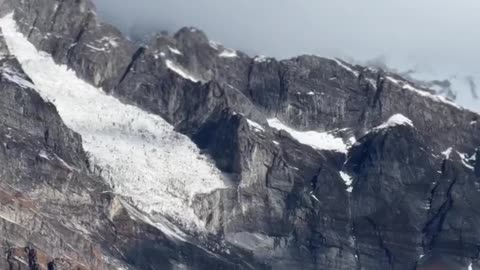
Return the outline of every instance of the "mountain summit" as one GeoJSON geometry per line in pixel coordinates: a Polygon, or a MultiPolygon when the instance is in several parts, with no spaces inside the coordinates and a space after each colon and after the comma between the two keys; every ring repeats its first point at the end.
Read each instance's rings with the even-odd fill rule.
{"type": "Polygon", "coordinates": [[[200,29],[184,27],[174,35],[158,34],[142,46],[129,41],[117,29],[98,20],[93,3],[87,0],[5,0],[0,2],[0,186],[1,269],[312,269],[351,270],[420,269],[438,259],[465,269],[479,269],[480,213],[477,209],[480,204],[480,116],[397,74],[351,64],[342,60],[306,55],[281,61],[263,56],[253,57],[210,40],[200,29]]]}

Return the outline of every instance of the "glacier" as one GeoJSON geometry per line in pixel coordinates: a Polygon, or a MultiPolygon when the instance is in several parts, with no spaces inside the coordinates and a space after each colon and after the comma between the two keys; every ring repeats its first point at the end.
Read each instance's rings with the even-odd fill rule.
{"type": "Polygon", "coordinates": [[[18,30],[12,14],[0,19],[0,25],[11,53],[17,57],[25,71],[35,85],[23,83],[33,87],[44,99],[53,103],[67,126],[82,136],[84,149],[89,153],[91,163],[100,168],[101,175],[108,180],[117,194],[151,217],[157,215],[167,217],[185,229],[202,231],[205,225],[194,213],[191,203],[196,194],[208,193],[218,189],[226,188],[226,178],[189,138],[174,131],[173,127],[159,116],[148,113],[134,106],[124,104],[112,96],[78,78],[74,72],[63,65],[57,65],[49,54],[37,50],[18,30]]]}

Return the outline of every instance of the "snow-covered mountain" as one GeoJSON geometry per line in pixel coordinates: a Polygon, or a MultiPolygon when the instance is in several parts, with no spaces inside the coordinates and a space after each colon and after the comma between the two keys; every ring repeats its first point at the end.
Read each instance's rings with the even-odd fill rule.
{"type": "Polygon", "coordinates": [[[480,115],[433,91],[430,85],[391,71],[351,64],[342,60],[305,55],[281,61],[263,56],[254,57],[212,41],[198,28],[185,27],[172,36],[160,34],[141,46],[131,42],[113,27],[99,21],[90,0],[5,0],[0,3],[0,143],[0,237],[2,244],[1,269],[391,269],[425,269],[434,264],[451,264],[468,269],[480,267],[478,253],[480,214],[477,210],[480,179],[480,115]]]}

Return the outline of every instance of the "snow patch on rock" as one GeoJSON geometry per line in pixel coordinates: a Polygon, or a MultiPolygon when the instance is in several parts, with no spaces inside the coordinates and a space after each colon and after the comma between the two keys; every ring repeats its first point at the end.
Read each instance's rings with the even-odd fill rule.
{"type": "Polygon", "coordinates": [[[313,191],[311,192],[310,193],[311,198],[320,203],[320,201],[313,193],[313,191]]]}
{"type": "Polygon", "coordinates": [[[375,128],[376,129],[384,129],[397,126],[402,126],[400,125],[414,127],[413,122],[408,118],[401,114],[396,114],[392,116],[386,121],[386,122],[375,128]]]}
{"type": "Polygon", "coordinates": [[[169,45],[168,48],[173,54],[179,55],[183,55],[183,53],[178,50],[178,49],[170,47],[169,45]]]}
{"type": "Polygon", "coordinates": [[[172,61],[170,60],[166,60],[166,64],[168,68],[176,73],[185,79],[189,80],[193,82],[199,82],[200,80],[196,78],[192,75],[187,72],[181,67],[172,61]]]}
{"type": "Polygon", "coordinates": [[[86,44],[85,46],[90,49],[94,51],[97,51],[102,52],[107,51],[107,48],[103,48],[102,46],[102,48],[98,47],[95,46],[90,44],[86,44]]]}
{"type": "Polygon", "coordinates": [[[391,77],[387,77],[388,80],[397,85],[402,87],[402,89],[408,90],[413,92],[421,96],[426,97],[436,102],[440,102],[446,104],[448,104],[456,108],[460,109],[464,109],[459,105],[449,100],[443,96],[437,95],[427,92],[427,91],[416,88],[407,82],[402,81],[395,79],[391,77]]]}
{"type": "Polygon", "coordinates": [[[160,117],[146,112],[134,106],[126,105],[77,77],[74,71],[70,70],[65,66],[57,65],[49,54],[38,51],[18,30],[11,14],[0,20],[0,24],[11,53],[17,57],[26,72],[35,84],[35,88],[43,98],[53,102],[64,122],[72,129],[82,135],[84,148],[91,154],[91,163],[102,168],[104,177],[111,182],[115,192],[132,202],[136,207],[154,219],[157,214],[169,217],[189,229],[203,229],[203,224],[198,218],[190,205],[195,194],[206,193],[225,187],[224,176],[206,156],[202,155],[194,143],[189,138],[174,131],[173,127],[160,117]]]}
{"type": "Polygon", "coordinates": [[[303,144],[308,145],[316,149],[321,150],[330,150],[345,153],[347,152],[347,146],[341,138],[336,137],[331,134],[327,132],[307,131],[298,131],[287,126],[280,121],[276,118],[272,118],[267,120],[270,127],[279,130],[283,130],[287,132],[295,139],[299,142],[303,144]]]}
{"type": "Polygon", "coordinates": [[[442,156],[443,155],[445,159],[449,159],[453,149],[454,148],[450,147],[449,148],[442,152],[442,156]]]}
{"type": "Polygon", "coordinates": [[[250,127],[252,127],[254,130],[263,132],[265,131],[263,127],[259,124],[258,123],[251,120],[247,118],[246,120],[250,127]]]}
{"type": "Polygon", "coordinates": [[[166,56],[165,52],[161,51],[157,51],[159,50],[152,52],[152,54],[154,58],[154,59],[158,60],[161,56],[162,58],[166,57],[166,56]]]}
{"type": "MultiPolygon", "coordinates": [[[[463,165],[467,168],[473,171],[475,170],[474,166],[473,166],[469,163],[472,159],[473,158],[468,156],[470,155],[463,153],[457,151],[457,153],[459,156],[463,165]]],[[[474,155],[473,157],[475,157],[474,155]]]]}
{"type": "Polygon", "coordinates": [[[260,56],[256,56],[254,59],[255,64],[256,63],[260,63],[269,62],[269,58],[265,56],[261,55],[260,56]]]}
{"type": "Polygon", "coordinates": [[[26,78],[22,75],[8,68],[2,68],[0,71],[3,78],[23,88],[35,89],[35,86],[26,78]]]}
{"type": "Polygon", "coordinates": [[[351,73],[358,77],[359,76],[359,72],[358,72],[354,70],[350,67],[346,65],[343,61],[337,58],[332,59],[341,67],[351,73]]]}
{"type": "Polygon", "coordinates": [[[221,45],[221,44],[215,41],[210,40],[209,43],[210,47],[216,50],[218,50],[221,45]]]}
{"type": "Polygon", "coordinates": [[[112,37],[104,36],[106,37],[102,37],[98,42],[107,46],[114,48],[118,47],[119,45],[116,38],[112,37]]]}
{"type": "Polygon", "coordinates": [[[228,49],[226,49],[220,53],[219,56],[219,57],[224,58],[234,58],[238,57],[238,55],[236,51],[234,50],[228,49]]]}
{"type": "Polygon", "coordinates": [[[353,178],[348,174],[342,171],[339,172],[339,173],[346,186],[348,187],[347,190],[348,192],[352,192],[353,188],[352,186],[353,180],[353,178]]]}
{"type": "Polygon", "coordinates": [[[50,160],[50,159],[46,151],[45,150],[41,150],[38,155],[40,157],[46,160],[50,160]]]}

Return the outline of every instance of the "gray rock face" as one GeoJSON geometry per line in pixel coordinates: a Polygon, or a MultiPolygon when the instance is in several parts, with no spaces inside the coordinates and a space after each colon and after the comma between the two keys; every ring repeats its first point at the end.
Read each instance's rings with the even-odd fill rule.
{"type": "Polygon", "coordinates": [[[35,265],[45,267],[60,260],[58,269],[68,269],[85,265],[97,265],[101,259],[94,255],[95,245],[89,237],[94,237],[94,224],[108,222],[96,219],[104,206],[101,197],[96,195],[107,188],[101,180],[90,177],[87,173],[86,156],[82,149],[80,136],[66,128],[52,104],[46,102],[32,89],[30,80],[23,72],[16,59],[9,55],[2,37],[1,44],[1,79],[0,88],[2,117],[0,124],[1,143],[0,160],[1,183],[0,190],[1,203],[0,214],[2,247],[4,256],[0,259],[1,269],[25,269],[24,264],[29,265],[32,270],[35,265]],[[56,256],[64,252],[71,254],[70,258],[56,256]],[[86,231],[92,232],[92,236],[86,235],[86,231]]]}
{"type": "Polygon", "coordinates": [[[479,269],[480,215],[477,210],[480,184],[480,134],[479,115],[458,107],[397,75],[374,69],[351,65],[340,60],[306,56],[279,61],[275,59],[249,56],[212,42],[199,29],[183,28],[173,36],[157,35],[143,47],[133,44],[112,27],[99,22],[90,1],[57,0],[5,0],[1,7],[3,15],[12,11],[20,29],[36,47],[50,53],[58,63],[68,65],[81,77],[125,102],[161,116],[190,138],[214,159],[218,168],[232,177],[231,188],[197,196],[193,205],[196,213],[206,224],[211,236],[187,234],[187,242],[171,239],[159,230],[138,218],[139,213],[125,201],[110,194],[103,180],[91,172],[79,137],[64,126],[53,105],[46,103],[30,88],[9,82],[7,70],[12,70],[27,83],[31,83],[17,62],[9,56],[4,44],[0,46],[3,67],[0,130],[4,143],[0,158],[0,196],[2,231],[0,235],[8,245],[2,266],[36,269],[33,265],[38,264],[45,268],[52,262],[57,269],[72,269],[78,264],[87,269],[108,269],[122,265],[135,269],[314,269],[413,269],[426,265],[422,258],[446,258],[465,268],[472,262],[473,269],[479,269]],[[354,135],[357,141],[346,153],[315,149],[299,142],[287,132],[274,130],[266,124],[269,118],[278,118],[284,123],[299,130],[329,131],[345,140],[354,135]],[[401,124],[376,128],[395,114],[401,114],[412,120],[413,126],[401,124]],[[57,258],[58,250],[73,249],[71,258],[57,258]],[[14,201],[13,213],[7,203],[14,201]],[[43,215],[36,217],[32,209],[43,215]],[[106,264],[103,256],[111,259],[106,264]]]}
{"type": "MultiPolygon", "coordinates": [[[[11,5],[15,10],[15,16],[21,29],[39,49],[51,54],[58,63],[65,64],[74,69],[79,76],[108,91],[114,86],[128,64],[135,48],[132,44],[121,36],[118,30],[108,25],[99,22],[93,10],[93,5],[90,1],[82,0],[53,1],[49,0],[36,1],[32,6],[31,1],[7,1],[3,6],[11,5]]],[[[5,6],[3,13],[8,12],[5,6]]]]}
{"type": "Polygon", "coordinates": [[[127,266],[142,269],[176,269],[182,266],[197,269],[234,269],[238,267],[248,268],[244,260],[253,268],[263,268],[262,264],[257,264],[251,255],[233,246],[224,243],[224,249],[232,253],[212,254],[210,250],[218,241],[214,238],[201,240],[205,244],[210,244],[211,248],[198,246],[196,239],[178,241],[141,219],[141,214],[121,198],[114,196],[104,180],[96,176],[87,161],[87,157],[82,147],[80,136],[66,128],[53,105],[44,101],[33,88],[35,87],[14,57],[10,55],[2,37],[0,41],[0,130],[0,239],[2,243],[0,262],[0,269],[116,269],[127,266]]]}

